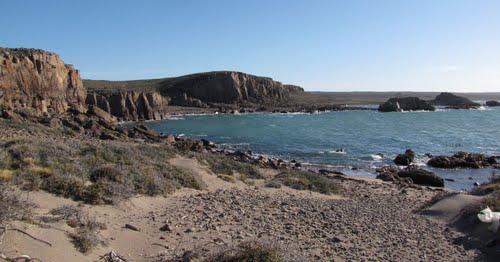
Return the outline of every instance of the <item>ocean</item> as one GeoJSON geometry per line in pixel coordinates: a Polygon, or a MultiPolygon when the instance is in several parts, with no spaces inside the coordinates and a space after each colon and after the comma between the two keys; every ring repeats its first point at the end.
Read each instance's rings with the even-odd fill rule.
{"type": "Polygon", "coordinates": [[[424,154],[441,155],[451,155],[459,151],[481,153],[489,155],[500,155],[500,107],[476,110],[455,110],[439,109],[434,112],[418,112],[384,113],[373,111],[346,111],[324,112],[316,114],[291,113],[287,114],[267,113],[256,113],[236,115],[199,115],[174,117],[169,120],[147,122],[148,126],[160,133],[189,136],[195,139],[206,139],[228,149],[241,150],[250,150],[254,153],[301,162],[305,168],[323,168],[340,171],[350,175],[358,175],[376,177],[375,168],[392,164],[395,156],[409,148],[417,153],[416,164],[444,178],[456,180],[453,182],[445,181],[445,187],[460,190],[470,190],[475,182],[486,182],[495,170],[490,168],[480,169],[458,169],[450,170],[433,168],[426,166],[427,158],[424,154]]]}

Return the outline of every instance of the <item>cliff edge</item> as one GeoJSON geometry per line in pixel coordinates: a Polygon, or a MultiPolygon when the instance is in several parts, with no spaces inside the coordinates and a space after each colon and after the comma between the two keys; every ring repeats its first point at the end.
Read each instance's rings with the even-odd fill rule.
{"type": "Polygon", "coordinates": [[[15,48],[0,48],[0,104],[4,104],[15,108],[28,107],[32,108],[39,112],[48,113],[58,113],[65,112],[68,108],[72,108],[82,112],[86,110],[85,100],[86,98],[86,91],[83,86],[78,70],[74,69],[72,65],[65,64],[58,55],[39,49],[15,48]]]}

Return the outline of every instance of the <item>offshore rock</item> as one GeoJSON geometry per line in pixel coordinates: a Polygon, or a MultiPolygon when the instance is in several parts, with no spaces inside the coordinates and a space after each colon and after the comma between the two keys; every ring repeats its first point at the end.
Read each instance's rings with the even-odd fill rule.
{"type": "Polygon", "coordinates": [[[391,112],[412,111],[435,111],[435,107],[430,104],[426,101],[420,99],[416,97],[400,97],[396,98],[391,98],[387,101],[379,106],[378,111],[383,112],[391,112]]]}
{"type": "Polygon", "coordinates": [[[429,102],[434,105],[447,106],[447,108],[454,109],[465,109],[476,108],[480,106],[480,104],[472,102],[472,101],[465,97],[457,96],[451,93],[445,92],[444,92],[440,94],[433,100],[429,102]]]}
{"type": "Polygon", "coordinates": [[[70,108],[72,108],[84,113],[86,107],[85,105],[86,91],[83,86],[78,70],[74,69],[72,65],[65,64],[58,55],[39,49],[15,48],[0,48],[0,104],[8,105],[14,108],[34,108],[37,112],[50,113],[61,113],[70,108]]]}
{"type": "Polygon", "coordinates": [[[484,104],[487,106],[491,107],[495,107],[500,106],[500,102],[496,101],[495,101],[491,100],[493,101],[488,101],[484,104]]]}

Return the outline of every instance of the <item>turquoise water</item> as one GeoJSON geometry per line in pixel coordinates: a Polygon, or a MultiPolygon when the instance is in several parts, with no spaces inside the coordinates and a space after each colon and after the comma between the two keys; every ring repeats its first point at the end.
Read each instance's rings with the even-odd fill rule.
{"type": "Polygon", "coordinates": [[[236,149],[251,150],[255,153],[278,157],[290,160],[295,159],[308,165],[312,168],[327,168],[339,170],[354,175],[375,176],[374,168],[392,163],[392,158],[410,148],[418,154],[417,163],[445,178],[455,179],[455,182],[447,182],[446,187],[458,189],[470,189],[474,181],[485,182],[491,174],[491,169],[473,170],[469,169],[455,170],[444,170],[425,167],[425,153],[450,155],[460,151],[483,153],[490,155],[500,155],[500,108],[488,108],[483,110],[441,110],[434,112],[381,113],[376,111],[352,111],[330,112],[315,114],[273,114],[269,113],[257,114],[185,116],[172,120],[156,121],[146,123],[152,128],[161,133],[189,136],[198,139],[204,138],[228,148],[236,149]],[[346,154],[336,153],[337,149],[343,149],[346,154]],[[380,153],[385,156],[381,159],[376,153],[380,153]]]}

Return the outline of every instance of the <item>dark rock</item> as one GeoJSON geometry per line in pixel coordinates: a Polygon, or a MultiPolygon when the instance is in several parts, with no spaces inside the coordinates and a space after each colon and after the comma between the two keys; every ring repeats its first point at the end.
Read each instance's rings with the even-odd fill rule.
{"type": "Polygon", "coordinates": [[[407,168],[407,169],[399,171],[397,174],[398,176],[403,178],[406,177],[410,178],[413,182],[414,183],[420,185],[424,185],[436,187],[444,187],[444,180],[438,176],[431,172],[422,169],[412,168],[407,168]]]}
{"type": "Polygon", "coordinates": [[[22,117],[13,111],[11,110],[2,110],[1,114],[2,118],[13,120],[21,121],[22,119],[22,117]]]}
{"type": "Polygon", "coordinates": [[[118,140],[119,138],[115,135],[108,132],[102,131],[101,136],[100,134],[100,139],[105,140],[118,140]]]}
{"type": "Polygon", "coordinates": [[[160,229],[160,231],[167,232],[172,232],[173,230],[173,228],[168,224],[163,225],[160,229]]]}
{"type": "Polygon", "coordinates": [[[477,186],[479,186],[481,184],[477,182],[473,182],[475,183],[472,185],[477,186]]]}
{"type": "Polygon", "coordinates": [[[435,111],[435,107],[431,105],[427,102],[416,97],[404,97],[400,98],[391,98],[386,102],[379,106],[378,111],[383,112],[391,112],[412,111],[418,111],[422,110],[427,111],[435,111]]]}
{"type": "Polygon", "coordinates": [[[487,101],[485,105],[491,107],[496,107],[500,106],[500,102],[498,101],[487,101]]]}
{"type": "Polygon", "coordinates": [[[452,156],[439,156],[433,157],[428,161],[428,165],[433,167],[442,168],[480,168],[490,166],[496,164],[496,157],[492,156],[486,156],[482,154],[469,153],[465,152],[459,152],[452,156]]]}
{"type": "Polygon", "coordinates": [[[443,180],[451,182],[455,182],[455,179],[452,179],[446,178],[443,180]]]}
{"type": "Polygon", "coordinates": [[[480,104],[472,102],[472,101],[467,98],[459,96],[457,96],[451,93],[445,92],[443,92],[434,99],[435,100],[429,101],[434,105],[447,106],[451,108],[464,109],[474,108],[480,106],[480,104]]]}
{"type": "Polygon", "coordinates": [[[71,120],[67,119],[62,119],[62,124],[67,127],[68,127],[77,132],[83,132],[84,128],[77,123],[71,120]]]}
{"type": "Polygon", "coordinates": [[[415,158],[415,154],[411,149],[407,149],[404,154],[399,154],[394,160],[395,164],[407,166],[411,164],[415,158]]]}

